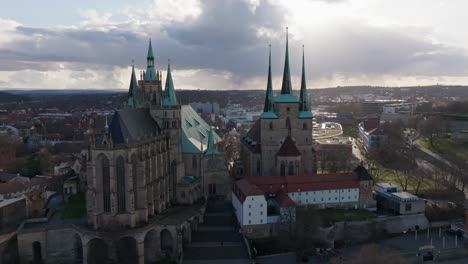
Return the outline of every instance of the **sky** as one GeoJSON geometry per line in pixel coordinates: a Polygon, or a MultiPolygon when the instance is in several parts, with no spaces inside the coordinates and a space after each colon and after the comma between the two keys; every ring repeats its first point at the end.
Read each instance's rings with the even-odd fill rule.
{"type": "Polygon", "coordinates": [[[115,89],[128,89],[133,62],[138,72],[145,69],[148,40],[151,36],[157,67],[165,75],[169,58],[176,89],[266,89],[268,58],[268,45],[272,44],[273,89],[280,89],[284,60],[286,31],[289,27],[290,64],[294,90],[300,88],[302,45],[304,45],[307,83],[309,88],[362,85],[389,86],[404,86],[441,84],[452,85],[468,85],[468,37],[465,27],[468,23],[465,13],[468,8],[468,0],[246,0],[88,0],[73,1],[53,0],[16,0],[2,2],[0,12],[0,88],[115,89]]]}

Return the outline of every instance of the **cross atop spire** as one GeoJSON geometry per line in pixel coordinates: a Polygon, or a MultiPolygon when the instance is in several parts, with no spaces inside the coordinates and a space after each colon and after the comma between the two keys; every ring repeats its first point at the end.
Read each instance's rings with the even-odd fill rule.
{"type": "Polygon", "coordinates": [[[132,65],[132,73],[129,88],[128,96],[127,101],[127,105],[130,106],[134,107],[136,106],[137,92],[137,88],[138,88],[137,84],[137,80],[136,78],[134,65],[132,65]]]}
{"type": "Polygon", "coordinates": [[[175,106],[177,105],[177,101],[173,82],[170,65],[168,62],[167,76],[166,77],[165,89],[163,93],[163,97],[162,102],[163,106],[175,106]]]}
{"type": "Polygon", "coordinates": [[[286,27],[286,44],[285,61],[284,68],[282,85],[281,90],[281,94],[288,94],[292,95],[292,86],[290,72],[289,60],[288,43],[288,27],[286,27]]]}

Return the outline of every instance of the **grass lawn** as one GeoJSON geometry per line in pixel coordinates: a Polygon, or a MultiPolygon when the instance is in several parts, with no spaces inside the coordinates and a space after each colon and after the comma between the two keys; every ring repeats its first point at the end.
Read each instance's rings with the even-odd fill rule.
{"type": "Polygon", "coordinates": [[[377,216],[372,212],[361,209],[323,209],[317,211],[323,224],[331,223],[343,221],[364,221],[371,218],[375,218],[377,216]]]}
{"type": "Polygon", "coordinates": [[[420,145],[425,148],[430,150],[444,157],[456,157],[460,159],[468,160],[468,140],[464,139],[453,139],[446,135],[444,136],[434,136],[433,141],[433,146],[431,146],[428,137],[420,141],[420,145]]]}
{"type": "Polygon", "coordinates": [[[343,134],[354,138],[358,138],[359,136],[359,131],[357,125],[353,126],[343,126],[343,134]]]}
{"type": "MultiPolygon", "coordinates": [[[[380,176],[380,181],[378,182],[386,182],[394,184],[398,186],[402,187],[395,178],[395,176],[392,170],[381,168],[377,169],[378,170],[379,170],[382,176],[380,176]]],[[[431,191],[435,189],[440,188],[440,184],[438,183],[434,180],[429,178],[425,178],[423,182],[421,184],[419,188],[419,193],[426,191],[431,191]]],[[[415,194],[416,194],[416,191],[417,187],[415,181],[411,180],[408,183],[407,193],[408,192],[415,194]]]]}
{"type": "Polygon", "coordinates": [[[62,215],[62,218],[67,219],[79,218],[85,216],[86,214],[86,208],[85,197],[84,193],[81,193],[70,197],[69,201],[66,205],[64,211],[62,215]]]}

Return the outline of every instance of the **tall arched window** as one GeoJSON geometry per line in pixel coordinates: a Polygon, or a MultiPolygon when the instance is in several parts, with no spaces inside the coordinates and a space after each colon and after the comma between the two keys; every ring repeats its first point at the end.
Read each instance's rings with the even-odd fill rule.
{"type": "Polygon", "coordinates": [[[193,155],[192,158],[192,168],[196,169],[197,167],[197,159],[196,155],[193,155]]]}
{"type": "Polygon", "coordinates": [[[284,162],[281,162],[280,169],[280,176],[285,176],[285,172],[286,168],[285,168],[286,166],[284,162]]]}
{"type": "Polygon", "coordinates": [[[138,181],[137,176],[138,164],[138,160],[135,154],[134,156],[133,154],[131,162],[132,170],[132,186],[134,199],[134,203],[135,209],[138,208],[139,208],[138,195],[137,191],[138,189],[138,181]]]}
{"type": "Polygon", "coordinates": [[[102,185],[103,191],[102,189],[103,195],[103,206],[104,212],[111,212],[111,208],[110,189],[110,176],[109,161],[107,157],[103,156],[102,156],[101,160],[102,176],[102,185]]]}
{"type": "Polygon", "coordinates": [[[125,182],[125,161],[123,157],[119,156],[116,160],[116,169],[117,191],[117,209],[119,213],[122,213],[126,211],[125,182]]]}
{"type": "Polygon", "coordinates": [[[259,158],[257,161],[256,167],[257,175],[260,175],[261,173],[261,163],[259,158]]]}
{"type": "Polygon", "coordinates": [[[292,161],[290,161],[288,167],[288,175],[294,175],[294,165],[292,161]]]}

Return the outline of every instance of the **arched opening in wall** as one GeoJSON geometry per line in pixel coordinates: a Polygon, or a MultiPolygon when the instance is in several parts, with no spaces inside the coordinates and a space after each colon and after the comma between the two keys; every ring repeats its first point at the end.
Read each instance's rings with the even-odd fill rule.
{"type": "Polygon", "coordinates": [[[288,175],[294,175],[294,163],[291,161],[290,160],[288,167],[288,175]]]}
{"type": "Polygon", "coordinates": [[[172,235],[169,230],[165,229],[163,229],[160,234],[161,251],[162,251],[164,255],[169,259],[174,251],[173,239],[172,235]]]}
{"type": "Polygon", "coordinates": [[[138,196],[138,159],[136,155],[137,154],[133,154],[131,158],[132,178],[132,185],[134,200],[134,205],[135,209],[139,208],[140,206],[138,196]]]}
{"type": "Polygon", "coordinates": [[[103,208],[104,212],[111,212],[111,199],[110,194],[111,196],[110,187],[110,173],[109,160],[106,156],[102,155],[98,158],[98,163],[101,167],[97,170],[100,171],[102,179],[102,190],[103,208]]]}
{"type": "Polygon", "coordinates": [[[138,263],[137,243],[136,242],[135,238],[131,237],[124,237],[120,239],[119,239],[117,243],[117,262],[120,264],[131,264],[138,263]]]}
{"type": "Polygon", "coordinates": [[[126,195],[125,186],[125,161],[123,157],[119,156],[116,160],[116,168],[117,190],[117,208],[119,213],[122,213],[126,211],[126,200],[125,193],[126,195]]]}
{"type": "Polygon", "coordinates": [[[90,264],[97,264],[108,263],[108,247],[104,240],[97,238],[93,238],[95,239],[90,240],[87,245],[87,263],[90,264]]]}
{"type": "Polygon", "coordinates": [[[4,263],[8,264],[19,263],[18,248],[17,239],[15,238],[11,238],[8,242],[8,243],[1,253],[0,259],[0,263],[4,263]]]}
{"type": "Polygon", "coordinates": [[[281,162],[280,167],[280,176],[285,176],[285,172],[286,168],[285,168],[286,166],[284,162],[285,161],[281,162]]]}
{"type": "Polygon", "coordinates": [[[43,260],[42,259],[42,254],[41,243],[37,241],[36,241],[32,243],[33,251],[33,263],[36,264],[42,264],[43,260]]]}
{"type": "Polygon", "coordinates": [[[73,245],[74,243],[74,263],[77,264],[82,264],[83,262],[83,245],[81,239],[81,237],[77,234],[75,234],[73,239],[74,239],[73,245]]]}
{"type": "Polygon", "coordinates": [[[144,240],[144,254],[145,258],[144,260],[145,264],[156,263],[157,259],[157,242],[158,236],[157,232],[153,229],[148,232],[147,233],[144,240]]]}

